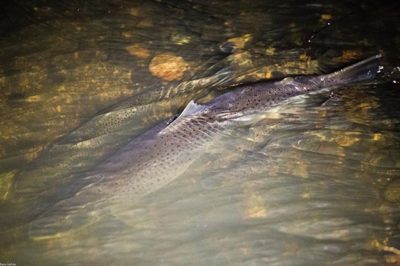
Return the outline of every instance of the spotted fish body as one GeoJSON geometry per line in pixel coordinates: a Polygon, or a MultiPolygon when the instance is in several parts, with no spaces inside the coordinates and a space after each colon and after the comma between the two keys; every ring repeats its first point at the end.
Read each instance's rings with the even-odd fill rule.
{"type": "MultiPolygon", "coordinates": [[[[94,171],[95,173],[88,178],[96,180],[97,184],[91,184],[77,194],[85,193],[106,194],[112,197],[139,197],[150,193],[164,186],[174,179],[181,173],[186,170],[191,163],[200,155],[203,148],[212,140],[218,137],[227,127],[229,123],[216,121],[208,115],[199,113],[195,114],[180,116],[176,120],[169,124],[161,124],[134,140],[120,150],[113,156],[97,167],[94,171]]],[[[193,103],[190,104],[191,108],[199,106],[193,103]]]]}
{"type": "Polygon", "coordinates": [[[218,97],[204,105],[195,104],[192,100],[179,117],[170,123],[159,125],[131,142],[97,167],[88,178],[90,184],[79,191],[76,195],[94,194],[103,198],[124,197],[139,197],[158,190],[176,178],[187,169],[192,162],[198,157],[207,145],[220,136],[228,129],[244,123],[254,122],[253,116],[296,96],[302,95],[325,88],[335,87],[354,82],[358,82],[372,79],[379,71],[378,59],[382,56],[377,55],[331,74],[318,76],[302,76],[287,78],[277,82],[265,82],[249,85],[240,86],[233,90],[218,97]]]}

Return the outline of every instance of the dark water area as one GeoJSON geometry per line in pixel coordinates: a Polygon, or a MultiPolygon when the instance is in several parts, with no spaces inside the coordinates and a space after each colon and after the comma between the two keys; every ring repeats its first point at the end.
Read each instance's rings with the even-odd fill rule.
{"type": "Polygon", "coordinates": [[[157,1],[38,1],[2,1],[0,8],[0,263],[14,265],[383,265],[400,265],[400,68],[398,48],[400,44],[400,4],[395,1],[157,1]],[[376,54],[382,54],[380,77],[369,83],[348,85],[295,99],[265,112],[259,122],[226,131],[221,139],[210,143],[184,173],[177,175],[173,182],[140,199],[105,200],[101,195],[91,198],[80,197],[80,191],[87,186],[96,186],[88,176],[117,151],[151,128],[173,120],[191,100],[204,104],[238,85],[298,75],[310,75],[328,73],[376,54]]]}

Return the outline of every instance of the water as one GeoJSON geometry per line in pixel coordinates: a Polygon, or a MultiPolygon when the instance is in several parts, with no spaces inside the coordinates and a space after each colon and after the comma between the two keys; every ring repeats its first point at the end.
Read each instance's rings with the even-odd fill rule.
{"type": "Polygon", "coordinates": [[[232,1],[228,3],[221,1],[117,1],[52,3],[47,0],[4,4],[1,22],[0,60],[0,135],[1,263],[60,265],[155,265],[236,265],[310,265],[333,264],[379,265],[399,263],[399,181],[400,175],[398,69],[399,23],[397,3],[370,1],[345,1],[340,3],[283,1],[232,1]],[[63,204],[65,198],[70,198],[82,185],[83,175],[143,131],[174,116],[192,99],[207,102],[231,85],[298,74],[317,74],[330,71],[379,52],[383,53],[385,74],[379,83],[341,87],[335,91],[304,97],[268,112],[263,120],[253,125],[226,132],[222,140],[212,143],[184,174],[171,184],[140,200],[128,201],[63,204]]]}

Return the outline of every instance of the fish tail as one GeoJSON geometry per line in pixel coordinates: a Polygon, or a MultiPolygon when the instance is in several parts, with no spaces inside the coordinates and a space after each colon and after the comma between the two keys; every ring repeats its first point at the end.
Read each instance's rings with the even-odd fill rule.
{"type": "Polygon", "coordinates": [[[381,54],[376,55],[359,62],[342,69],[333,73],[325,75],[321,77],[322,85],[324,87],[329,87],[341,85],[366,81],[374,79],[381,70],[380,62],[381,54]]]}

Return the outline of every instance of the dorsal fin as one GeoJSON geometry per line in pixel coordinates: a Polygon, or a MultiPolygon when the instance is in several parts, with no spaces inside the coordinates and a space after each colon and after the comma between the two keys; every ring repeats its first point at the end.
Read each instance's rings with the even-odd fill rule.
{"type": "Polygon", "coordinates": [[[180,116],[178,118],[180,117],[192,115],[196,113],[199,113],[205,110],[206,108],[206,106],[199,104],[196,103],[192,100],[191,100],[182,112],[180,116]]]}
{"type": "Polygon", "coordinates": [[[195,103],[193,100],[188,103],[188,104],[179,116],[168,125],[168,126],[158,133],[159,134],[165,134],[165,133],[170,131],[179,123],[186,117],[195,115],[200,113],[206,110],[207,108],[206,106],[199,104],[195,103]]]}

